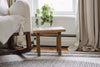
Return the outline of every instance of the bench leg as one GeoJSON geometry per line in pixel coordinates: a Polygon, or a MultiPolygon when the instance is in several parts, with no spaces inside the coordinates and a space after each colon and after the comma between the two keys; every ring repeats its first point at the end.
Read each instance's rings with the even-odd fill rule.
{"type": "Polygon", "coordinates": [[[57,43],[58,41],[58,55],[61,56],[61,32],[58,32],[57,41],[58,39],[57,43]]]}
{"type": "Polygon", "coordinates": [[[58,53],[58,35],[56,38],[56,47],[58,53]]]}
{"type": "Polygon", "coordinates": [[[40,51],[40,34],[38,32],[36,35],[37,46],[37,50],[38,56],[41,56],[40,51]]]}

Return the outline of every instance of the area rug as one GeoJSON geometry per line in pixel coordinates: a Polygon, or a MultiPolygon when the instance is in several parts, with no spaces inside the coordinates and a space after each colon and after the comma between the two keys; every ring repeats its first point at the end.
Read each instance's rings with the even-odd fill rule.
{"type": "MultiPolygon", "coordinates": [[[[98,58],[96,57],[100,58],[100,52],[71,52],[63,51],[62,53],[62,57],[95,57],[98,58]]],[[[57,51],[41,51],[41,56],[58,56],[58,55],[57,51]]],[[[37,51],[33,51],[29,52],[24,54],[24,55],[29,56],[37,56],[37,51]]]]}
{"type": "Polygon", "coordinates": [[[37,55],[36,51],[33,51],[23,54],[23,56],[14,55],[10,55],[0,56],[0,67],[100,67],[100,53],[98,52],[62,52],[62,56],[57,56],[57,52],[51,51],[52,52],[42,51],[41,54],[43,56],[38,57],[35,55],[37,55]]]}

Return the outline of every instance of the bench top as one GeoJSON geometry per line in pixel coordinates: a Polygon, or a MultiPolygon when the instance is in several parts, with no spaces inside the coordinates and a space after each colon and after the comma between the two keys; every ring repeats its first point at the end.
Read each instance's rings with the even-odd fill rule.
{"type": "Polygon", "coordinates": [[[54,33],[61,32],[65,32],[67,30],[65,28],[61,27],[47,27],[45,28],[33,28],[33,33],[54,33]]]}

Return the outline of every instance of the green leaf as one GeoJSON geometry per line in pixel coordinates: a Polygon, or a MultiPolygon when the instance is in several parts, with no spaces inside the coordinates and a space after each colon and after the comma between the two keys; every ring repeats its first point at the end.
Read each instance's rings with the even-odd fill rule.
{"type": "Polygon", "coordinates": [[[36,38],[33,39],[36,40],[36,38]]]}
{"type": "Polygon", "coordinates": [[[48,22],[49,22],[49,19],[45,20],[48,22]]]}
{"type": "Polygon", "coordinates": [[[47,7],[49,7],[49,5],[47,4],[44,5],[47,7]]]}
{"type": "Polygon", "coordinates": [[[33,32],[32,36],[36,36],[35,32],[34,34],[33,32]]]}
{"type": "Polygon", "coordinates": [[[35,14],[35,17],[37,17],[37,14],[35,14]]]}
{"type": "Polygon", "coordinates": [[[52,9],[53,13],[55,11],[53,7],[52,9]]]}
{"type": "Polygon", "coordinates": [[[44,25],[44,22],[41,22],[41,25],[44,25]]]}
{"type": "Polygon", "coordinates": [[[50,11],[51,16],[53,13],[53,11],[50,11]]]}
{"type": "Polygon", "coordinates": [[[47,11],[45,10],[41,12],[43,17],[46,17],[47,13],[47,11]]]}
{"type": "Polygon", "coordinates": [[[44,23],[46,20],[45,16],[43,19],[44,23]]]}
{"type": "Polygon", "coordinates": [[[54,20],[50,20],[50,23],[54,22],[52,21],[54,20]]]}
{"type": "Polygon", "coordinates": [[[42,8],[42,10],[47,10],[47,6],[46,8],[45,4],[42,8]]]}
{"type": "Polygon", "coordinates": [[[43,20],[43,17],[40,18],[43,20]]]}
{"type": "Polygon", "coordinates": [[[50,26],[52,26],[53,20],[50,20],[50,26]]]}
{"type": "Polygon", "coordinates": [[[46,15],[47,18],[49,18],[49,15],[46,15]]]}
{"type": "Polygon", "coordinates": [[[35,22],[36,24],[37,26],[38,24],[38,20],[37,18],[35,22]]]}
{"type": "Polygon", "coordinates": [[[50,15],[50,19],[54,18],[52,17],[54,16],[50,15]]]}
{"type": "Polygon", "coordinates": [[[40,9],[38,9],[36,10],[37,14],[40,14],[40,9]]]}

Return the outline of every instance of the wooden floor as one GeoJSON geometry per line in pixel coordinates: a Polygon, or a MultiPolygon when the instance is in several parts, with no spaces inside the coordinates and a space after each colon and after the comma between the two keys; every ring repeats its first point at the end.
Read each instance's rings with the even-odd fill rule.
{"type": "MultiPolygon", "coordinates": [[[[41,50],[48,51],[56,51],[56,47],[41,47],[41,50]]],[[[62,51],[68,51],[67,46],[65,49],[63,46],[62,51]]],[[[36,47],[35,47],[31,50],[36,50],[36,47]]],[[[81,51],[74,51],[77,52],[83,52],[81,51]]],[[[100,52],[100,51],[93,51],[96,52],[100,52]]]]}
{"type": "MultiPolygon", "coordinates": [[[[41,50],[48,51],[56,51],[57,50],[56,47],[41,47],[41,50]]],[[[63,46],[62,51],[68,51],[66,47],[65,49],[63,46]]],[[[36,47],[35,47],[31,50],[36,50],[36,47]]]]}

